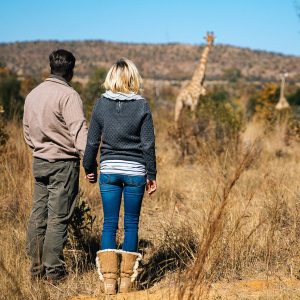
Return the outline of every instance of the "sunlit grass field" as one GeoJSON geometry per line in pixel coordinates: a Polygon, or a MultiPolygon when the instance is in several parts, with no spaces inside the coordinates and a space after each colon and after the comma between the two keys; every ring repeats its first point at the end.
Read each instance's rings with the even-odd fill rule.
{"type": "MultiPolygon", "coordinates": [[[[300,265],[300,191],[299,187],[300,161],[299,146],[295,143],[286,144],[280,127],[268,133],[249,123],[240,135],[239,139],[227,144],[221,152],[216,152],[218,140],[196,143],[199,150],[182,158],[182,139],[174,138],[174,127],[169,114],[155,112],[155,119],[158,166],[158,191],[152,196],[145,195],[141,216],[139,249],[144,254],[137,285],[138,292],[116,297],[123,299],[291,299],[300,297],[300,287],[298,280],[300,265]],[[244,136],[250,132],[258,133],[255,139],[244,136]],[[246,280],[263,280],[249,285],[246,280]]],[[[104,299],[99,287],[99,281],[94,262],[95,253],[98,249],[103,217],[98,185],[92,185],[85,181],[82,169],[80,181],[80,194],[78,202],[82,206],[77,211],[80,221],[74,221],[70,227],[70,238],[65,250],[65,255],[69,276],[66,281],[56,286],[43,282],[31,281],[28,272],[30,262],[26,254],[26,228],[31,206],[33,187],[31,152],[24,142],[20,123],[13,121],[7,124],[8,142],[1,148],[0,177],[0,299],[85,299],[75,297],[82,295],[104,299]]],[[[120,218],[118,241],[122,242],[123,224],[120,218]]]]}

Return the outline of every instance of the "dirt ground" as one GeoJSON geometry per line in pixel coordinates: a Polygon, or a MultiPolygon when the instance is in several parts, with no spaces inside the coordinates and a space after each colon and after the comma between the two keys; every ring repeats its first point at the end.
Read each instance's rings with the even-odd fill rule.
{"type": "MultiPolygon", "coordinates": [[[[262,300],[267,299],[300,299],[300,281],[292,278],[270,278],[266,279],[255,279],[241,280],[233,282],[224,282],[213,284],[211,287],[208,299],[258,299],[262,300]]],[[[174,292],[174,288],[163,288],[161,289],[154,289],[135,292],[124,294],[118,294],[115,296],[107,296],[99,294],[98,296],[79,295],[75,297],[68,298],[68,300],[97,300],[101,299],[130,300],[155,300],[176,299],[176,295],[174,292]]]]}

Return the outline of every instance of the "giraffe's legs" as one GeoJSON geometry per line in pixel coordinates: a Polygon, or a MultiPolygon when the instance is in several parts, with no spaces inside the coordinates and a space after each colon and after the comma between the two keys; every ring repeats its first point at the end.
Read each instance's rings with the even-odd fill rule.
{"type": "Polygon", "coordinates": [[[191,106],[192,118],[194,121],[196,118],[196,109],[198,105],[198,101],[193,101],[191,106]]]}
{"type": "Polygon", "coordinates": [[[178,123],[179,117],[183,107],[183,102],[181,98],[177,98],[176,100],[175,109],[175,118],[174,118],[176,123],[178,123]]]}

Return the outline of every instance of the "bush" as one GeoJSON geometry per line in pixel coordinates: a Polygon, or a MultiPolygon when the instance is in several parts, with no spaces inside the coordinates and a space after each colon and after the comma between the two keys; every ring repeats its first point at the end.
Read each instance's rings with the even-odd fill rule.
{"type": "Polygon", "coordinates": [[[87,119],[89,119],[91,115],[92,109],[94,105],[96,99],[100,97],[101,95],[105,90],[102,84],[103,84],[104,81],[107,73],[106,69],[102,68],[97,68],[94,72],[90,77],[88,82],[85,87],[83,91],[84,108],[87,119]]]}
{"type": "Polygon", "coordinates": [[[238,81],[242,78],[242,74],[240,70],[241,69],[233,68],[228,68],[230,69],[225,69],[223,75],[223,79],[228,81],[232,83],[236,83],[238,81]]]}
{"type": "Polygon", "coordinates": [[[288,96],[287,99],[290,105],[298,105],[296,106],[300,105],[300,88],[298,88],[296,92],[288,96]]]}
{"type": "Polygon", "coordinates": [[[209,95],[202,99],[199,107],[197,119],[198,119],[198,123],[207,124],[207,126],[200,126],[204,129],[202,131],[205,135],[218,141],[218,144],[223,145],[222,148],[226,147],[226,143],[235,138],[238,137],[239,133],[242,128],[242,114],[233,104],[228,101],[228,94],[225,92],[220,92],[215,94],[209,95]]]}
{"type": "Polygon", "coordinates": [[[20,117],[22,113],[24,98],[20,95],[21,89],[21,83],[18,79],[16,74],[5,68],[0,69],[0,104],[4,110],[3,114],[5,119],[10,119],[15,116],[20,117]]]}
{"type": "Polygon", "coordinates": [[[247,106],[248,115],[256,121],[261,121],[266,123],[270,125],[274,124],[278,116],[278,112],[275,107],[279,99],[280,90],[278,85],[274,83],[267,83],[258,91],[250,99],[247,106]]]}
{"type": "Polygon", "coordinates": [[[239,139],[239,134],[243,126],[243,115],[241,111],[228,100],[229,96],[227,92],[221,89],[202,98],[201,98],[198,110],[194,115],[186,109],[181,113],[180,123],[176,132],[173,136],[176,140],[176,146],[179,147],[180,155],[179,161],[189,157],[190,162],[207,155],[206,151],[212,153],[211,150],[215,153],[220,154],[227,150],[229,146],[236,145],[239,139]]]}
{"type": "MultiPolygon", "coordinates": [[[[8,135],[4,121],[3,121],[0,116],[0,154],[3,147],[4,147],[9,137],[9,135],[8,135]]],[[[1,106],[0,109],[1,110],[1,106]]],[[[1,115],[1,112],[0,113],[1,115]]]]}
{"type": "Polygon", "coordinates": [[[95,238],[92,232],[93,230],[93,225],[95,221],[96,217],[92,215],[90,206],[83,197],[83,193],[80,192],[78,201],[74,210],[74,213],[69,225],[68,230],[68,239],[65,251],[67,255],[66,256],[66,260],[68,260],[70,266],[71,266],[78,271],[82,271],[88,268],[94,260],[95,253],[99,243],[95,238]]]}

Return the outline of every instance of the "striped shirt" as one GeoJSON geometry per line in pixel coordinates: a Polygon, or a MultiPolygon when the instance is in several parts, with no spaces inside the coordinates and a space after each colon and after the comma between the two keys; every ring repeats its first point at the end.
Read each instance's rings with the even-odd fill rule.
{"type": "Polygon", "coordinates": [[[132,161],[120,160],[105,160],[100,163],[100,172],[104,173],[105,174],[121,174],[135,176],[145,176],[146,174],[146,169],[144,165],[140,163],[132,161]]]}

